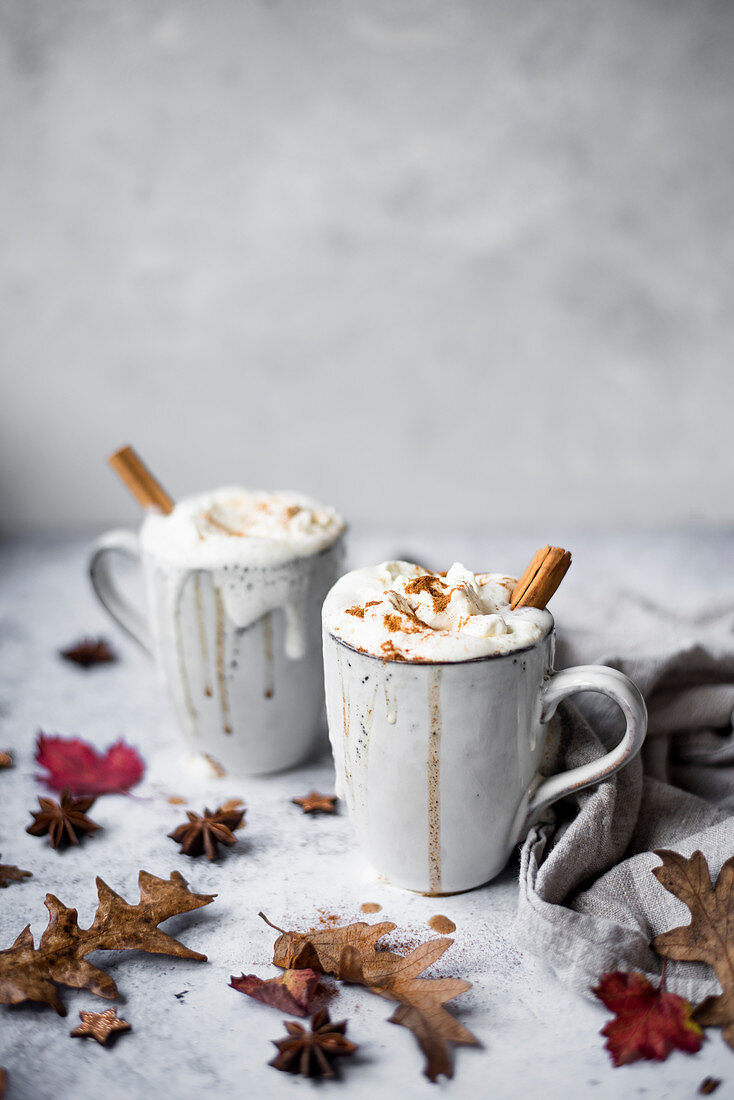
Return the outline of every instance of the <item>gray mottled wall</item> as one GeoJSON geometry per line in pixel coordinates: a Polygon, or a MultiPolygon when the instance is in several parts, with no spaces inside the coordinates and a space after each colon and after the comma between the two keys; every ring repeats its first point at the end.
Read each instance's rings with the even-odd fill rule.
{"type": "Polygon", "coordinates": [[[174,494],[225,482],[299,487],[335,502],[360,522],[545,526],[552,538],[569,526],[734,521],[732,429],[734,117],[734,6],[726,0],[360,0],[0,0],[0,326],[2,524],[7,530],[95,523],[136,515],[102,460],[111,448],[132,439],[174,494]]]}

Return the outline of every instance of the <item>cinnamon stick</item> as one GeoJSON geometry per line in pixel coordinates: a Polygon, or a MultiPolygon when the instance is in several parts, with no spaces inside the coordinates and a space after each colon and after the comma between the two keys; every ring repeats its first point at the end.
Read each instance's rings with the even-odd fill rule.
{"type": "Polygon", "coordinates": [[[557,590],[571,563],[571,553],[559,547],[546,546],[537,551],[527,568],[513,590],[511,598],[511,608],[527,606],[543,609],[557,590]]]}
{"type": "Polygon", "coordinates": [[[131,446],[125,446],[112,454],[107,461],[144,508],[155,508],[168,515],[174,509],[174,502],[141,460],[139,456],[131,446]]]}

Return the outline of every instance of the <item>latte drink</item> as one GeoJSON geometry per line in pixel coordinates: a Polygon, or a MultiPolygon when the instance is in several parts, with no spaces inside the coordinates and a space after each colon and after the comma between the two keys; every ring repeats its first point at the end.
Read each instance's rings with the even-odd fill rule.
{"type": "Polygon", "coordinates": [[[240,488],[226,488],[180,500],[170,514],[149,513],[137,538],[129,532],[113,532],[98,541],[90,563],[92,581],[100,599],[119,622],[153,653],[163,673],[189,747],[226,771],[243,774],[262,774],[294,765],[312,753],[318,738],[323,697],[319,613],[325,595],[342,567],[344,522],[336,512],[294,492],[250,492],[240,488]],[[147,616],[141,617],[114,588],[106,556],[109,549],[141,555],[146,584],[147,616]]]}
{"type": "Polygon", "coordinates": [[[608,777],[639,751],[646,729],[645,705],[637,688],[616,670],[591,665],[553,673],[554,625],[550,612],[531,607],[509,608],[515,580],[501,573],[473,574],[458,564],[442,575],[405,562],[387,562],[342,576],[327,597],[322,609],[328,726],[337,772],[337,791],[345,799],[371,868],[394,885],[429,894],[452,893],[479,885],[497,875],[539,811],[559,797],[608,777]],[[627,728],[621,744],[600,759],[558,775],[545,776],[547,723],[563,697],[582,690],[599,691],[615,700],[625,713],[627,728]]]}

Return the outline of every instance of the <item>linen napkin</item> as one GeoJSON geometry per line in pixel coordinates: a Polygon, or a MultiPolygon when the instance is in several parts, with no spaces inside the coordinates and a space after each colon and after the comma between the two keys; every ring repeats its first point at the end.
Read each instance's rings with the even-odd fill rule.
{"type": "MultiPolygon", "coordinates": [[[[643,692],[649,712],[647,741],[639,757],[610,779],[550,808],[522,844],[519,899],[514,931],[519,946],[542,957],[565,984],[587,995],[603,973],[614,969],[643,971],[657,985],[663,961],[648,945],[657,934],[690,921],[688,908],[662,887],[650,870],[661,862],[652,849],[669,848],[688,856],[698,848],[704,853],[714,881],[724,861],[734,854],[734,605],[685,616],[632,595],[615,593],[585,601],[583,613],[558,624],[557,668],[589,663],[608,664],[629,676],[643,692]]],[[[557,771],[596,759],[620,738],[621,729],[618,710],[601,696],[583,695],[576,704],[562,704],[551,728],[558,742],[557,771]]],[[[705,964],[668,961],[665,987],[695,1002],[719,990],[715,977],[705,964]]]]}

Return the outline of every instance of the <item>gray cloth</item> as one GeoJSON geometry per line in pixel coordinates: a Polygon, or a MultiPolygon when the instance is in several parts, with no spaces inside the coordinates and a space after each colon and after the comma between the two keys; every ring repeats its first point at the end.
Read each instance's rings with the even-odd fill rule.
{"type": "MultiPolygon", "coordinates": [[[[583,620],[558,623],[558,668],[587,663],[605,663],[627,674],[643,692],[649,711],[649,730],[642,754],[614,777],[550,808],[522,845],[519,900],[514,929],[519,946],[542,957],[564,983],[587,995],[602,973],[616,969],[641,971],[657,982],[663,961],[649,946],[654,935],[690,921],[687,907],[661,886],[650,870],[661,863],[654,848],[670,848],[687,855],[700,848],[715,879],[724,861],[734,854],[734,607],[682,617],[631,596],[618,595],[584,607],[583,620]]],[[[599,758],[620,736],[619,711],[598,695],[577,696],[578,706],[563,703],[554,722],[558,748],[557,771],[599,758]]],[[[711,970],[703,964],[668,962],[666,987],[696,1002],[719,989],[711,970]]]]}

